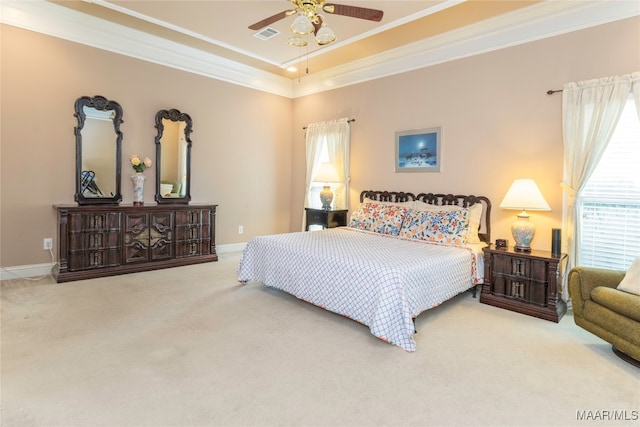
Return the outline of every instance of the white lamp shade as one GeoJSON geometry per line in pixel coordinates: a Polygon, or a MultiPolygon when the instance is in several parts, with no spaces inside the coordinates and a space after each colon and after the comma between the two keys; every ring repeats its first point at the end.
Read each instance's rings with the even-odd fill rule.
{"type": "Polygon", "coordinates": [[[530,210],[540,210],[547,211],[552,210],[544,198],[534,180],[530,179],[517,179],[512,184],[501,203],[499,208],[507,209],[530,210]]]}
{"type": "Polygon", "coordinates": [[[312,33],[315,29],[315,28],[307,16],[302,15],[298,15],[294,20],[290,28],[295,34],[304,35],[312,33]]]}
{"type": "Polygon", "coordinates": [[[333,31],[329,27],[323,26],[317,31],[315,38],[316,42],[320,45],[325,45],[334,42],[337,38],[333,31]]]}
{"type": "Polygon", "coordinates": [[[314,182],[340,182],[340,178],[335,168],[332,163],[322,163],[319,169],[314,178],[314,182]]]}
{"type": "Polygon", "coordinates": [[[301,37],[297,36],[292,36],[287,39],[285,42],[291,46],[298,47],[303,47],[307,45],[308,44],[307,40],[301,37]]]}
{"type": "Polygon", "coordinates": [[[535,235],[535,225],[529,221],[529,218],[525,210],[551,210],[549,206],[536,184],[532,179],[517,179],[512,184],[500,205],[502,209],[517,209],[522,211],[518,216],[516,221],[512,224],[511,229],[515,242],[515,249],[522,251],[531,251],[530,245],[535,235]]]}

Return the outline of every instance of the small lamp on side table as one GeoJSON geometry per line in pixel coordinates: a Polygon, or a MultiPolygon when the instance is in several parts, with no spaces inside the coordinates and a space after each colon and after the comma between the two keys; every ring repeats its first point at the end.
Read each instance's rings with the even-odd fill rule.
{"type": "Polygon", "coordinates": [[[533,179],[516,179],[512,184],[500,205],[500,208],[522,210],[511,227],[512,234],[516,243],[515,250],[524,251],[531,251],[531,242],[535,234],[535,225],[529,221],[529,216],[525,209],[534,210],[550,211],[551,209],[533,179]]]}
{"type": "Polygon", "coordinates": [[[324,182],[325,184],[320,194],[320,198],[322,203],[322,208],[327,210],[331,208],[331,204],[333,200],[333,193],[331,190],[330,183],[341,182],[337,172],[335,168],[331,163],[326,162],[321,164],[319,169],[314,178],[314,182],[324,182]]]}

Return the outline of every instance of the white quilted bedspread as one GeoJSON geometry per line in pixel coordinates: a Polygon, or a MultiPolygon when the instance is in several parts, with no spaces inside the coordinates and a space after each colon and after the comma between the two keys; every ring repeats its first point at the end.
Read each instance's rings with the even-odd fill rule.
{"type": "Polygon", "coordinates": [[[433,307],[472,287],[474,283],[475,257],[469,248],[438,245],[404,239],[343,227],[319,231],[292,233],[254,237],[248,242],[237,269],[238,279],[243,282],[256,281],[281,290],[328,310],[351,318],[368,326],[374,336],[410,351],[415,351],[414,326],[412,319],[425,310],[433,307]]]}

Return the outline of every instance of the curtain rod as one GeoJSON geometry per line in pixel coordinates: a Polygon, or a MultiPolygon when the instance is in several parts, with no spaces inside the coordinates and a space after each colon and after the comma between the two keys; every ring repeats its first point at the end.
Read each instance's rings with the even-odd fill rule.
{"type": "MultiPolygon", "coordinates": [[[[354,122],[357,120],[355,119],[348,119],[347,122],[354,122]]],[[[301,129],[305,130],[307,129],[307,128],[306,126],[301,129]]]]}
{"type": "Polygon", "coordinates": [[[551,95],[556,93],[559,92],[563,92],[563,90],[561,89],[559,90],[548,90],[546,93],[547,95],[551,95]]]}

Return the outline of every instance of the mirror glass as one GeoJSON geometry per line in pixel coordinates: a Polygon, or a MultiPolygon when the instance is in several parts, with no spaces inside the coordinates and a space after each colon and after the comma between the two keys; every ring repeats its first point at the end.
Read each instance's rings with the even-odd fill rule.
{"type": "Polygon", "coordinates": [[[192,121],[189,115],[172,108],[171,110],[160,110],[156,115],[156,126],[157,132],[156,141],[156,202],[161,203],[188,204],[190,200],[190,165],[191,143],[190,136],[192,129],[192,121]]]}
{"type": "Polygon", "coordinates": [[[121,107],[117,102],[108,100],[100,96],[93,97],[82,97],[77,100],[75,106],[75,113],[78,123],[75,129],[76,141],[76,188],[75,201],[82,205],[95,204],[118,204],[122,199],[120,191],[121,148],[122,134],[120,130],[123,112],[121,107]]]}

